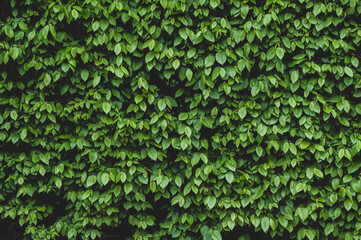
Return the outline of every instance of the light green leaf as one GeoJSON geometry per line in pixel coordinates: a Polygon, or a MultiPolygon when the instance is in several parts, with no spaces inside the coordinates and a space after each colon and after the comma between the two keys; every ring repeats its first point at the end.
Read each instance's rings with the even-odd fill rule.
{"type": "Polygon", "coordinates": [[[14,120],[16,121],[18,117],[18,113],[15,111],[13,109],[10,113],[10,117],[14,120]]]}
{"type": "Polygon", "coordinates": [[[353,77],[353,73],[352,69],[346,66],[344,69],[345,72],[348,76],[353,77]]]}
{"type": "Polygon", "coordinates": [[[106,185],[109,181],[109,174],[106,172],[102,174],[101,180],[103,185],[106,185]]]}
{"type": "Polygon", "coordinates": [[[157,160],[157,153],[156,149],[152,147],[153,148],[148,149],[148,151],[147,152],[149,157],[153,160],[157,160]]]}
{"type": "Polygon", "coordinates": [[[261,226],[263,231],[266,232],[268,231],[270,225],[270,221],[268,217],[263,217],[261,221],[261,226]]]}
{"type": "Polygon", "coordinates": [[[110,112],[111,108],[111,103],[107,102],[104,102],[102,106],[103,111],[107,114],[110,112]]]}
{"type": "Polygon", "coordinates": [[[81,78],[85,81],[88,79],[89,75],[89,74],[88,70],[85,70],[85,69],[81,71],[81,78]]]}
{"type": "Polygon", "coordinates": [[[125,193],[128,194],[133,190],[133,186],[132,183],[127,183],[129,182],[125,183],[124,188],[125,193]]]}
{"type": "Polygon", "coordinates": [[[158,102],[158,107],[160,111],[163,111],[166,107],[166,100],[164,99],[159,99],[158,102]]]}
{"type": "Polygon", "coordinates": [[[226,62],[227,58],[226,54],[223,52],[218,52],[216,55],[216,61],[220,64],[222,65],[226,62]]]}
{"type": "Polygon", "coordinates": [[[179,59],[175,59],[173,62],[173,67],[175,70],[179,68],[180,64],[180,63],[179,59]]]}
{"type": "Polygon", "coordinates": [[[94,175],[92,175],[88,177],[86,183],[87,187],[90,187],[96,183],[97,179],[98,178],[94,175]]]}
{"type": "Polygon", "coordinates": [[[271,14],[266,14],[264,18],[263,19],[263,24],[266,26],[271,22],[272,18],[271,14]]]}
{"type": "Polygon", "coordinates": [[[286,51],[282,48],[277,48],[276,53],[276,54],[279,59],[283,59],[285,52],[286,51]]]}
{"type": "Polygon", "coordinates": [[[189,81],[192,80],[193,74],[192,70],[188,68],[187,68],[186,72],[186,76],[189,81]]]}

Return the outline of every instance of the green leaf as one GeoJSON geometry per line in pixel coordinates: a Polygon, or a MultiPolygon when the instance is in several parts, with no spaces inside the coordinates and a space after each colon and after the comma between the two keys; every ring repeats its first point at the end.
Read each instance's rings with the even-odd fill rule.
{"type": "Polygon", "coordinates": [[[157,153],[156,149],[152,147],[153,148],[149,148],[147,154],[148,152],[148,156],[153,160],[157,160],[157,153]]]}
{"type": "Polygon", "coordinates": [[[191,137],[192,131],[190,128],[191,127],[186,126],[185,128],[185,132],[187,136],[187,137],[191,137]]]}
{"type": "Polygon", "coordinates": [[[291,75],[291,79],[292,83],[294,83],[298,80],[299,76],[299,71],[297,70],[293,70],[295,71],[292,71],[291,75]]]}
{"type": "Polygon", "coordinates": [[[216,55],[216,61],[220,64],[222,65],[226,62],[227,58],[226,54],[223,52],[218,52],[216,55]]]}
{"type": "MultiPolygon", "coordinates": [[[[222,240],[222,236],[220,232],[217,230],[213,230],[212,235],[211,233],[212,239],[213,240],[222,240]]],[[[205,238],[204,240],[206,240],[205,238]]]]}
{"type": "Polygon", "coordinates": [[[129,182],[125,183],[124,188],[125,194],[129,194],[133,189],[133,187],[132,183],[127,183],[129,182]]]}
{"type": "Polygon", "coordinates": [[[316,168],[314,168],[314,174],[319,177],[322,178],[323,178],[323,172],[320,170],[316,168]]]}
{"type": "Polygon", "coordinates": [[[20,134],[20,138],[23,140],[26,138],[28,130],[27,132],[27,129],[23,129],[20,134]]]}
{"type": "Polygon", "coordinates": [[[276,53],[276,54],[279,59],[283,59],[285,51],[283,48],[277,48],[276,53]]]}
{"type": "Polygon", "coordinates": [[[347,211],[348,211],[352,208],[352,204],[353,205],[351,200],[349,199],[348,199],[344,201],[344,206],[347,211]]]}
{"type": "Polygon", "coordinates": [[[354,191],[358,193],[361,193],[361,182],[359,179],[356,183],[352,183],[351,186],[354,191]]]}
{"type": "Polygon", "coordinates": [[[359,61],[356,57],[352,57],[351,60],[352,65],[356,68],[359,66],[359,61]]]}
{"type": "Polygon", "coordinates": [[[209,198],[207,205],[209,208],[210,209],[212,209],[216,204],[217,200],[215,196],[210,196],[206,198],[209,198]]]}
{"type": "Polygon", "coordinates": [[[104,102],[102,106],[103,111],[107,114],[110,112],[111,108],[111,103],[107,102],[104,102]]]}
{"type": "Polygon", "coordinates": [[[75,18],[73,19],[77,19],[79,15],[77,11],[74,9],[73,9],[71,13],[73,14],[71,15],[75,18]]]}
{"type": "Polygon", "coordinates": [[[87,187],[90,187],[96,183],[97,179],[98,178],[94,175],[92,175],[88,177],[86,183],[87,187]]]}
{"type": "Polygon", "coordinates": [[[116,55],[119,55],[121,51],[121,47],[120,43],[117,43],[115,46],[114,51],[116,55]]]}
{"type": "Polygon", "coordinates": [[[166,0],[160,0],[160,2],[163,8],[166,9],[168,4],[168,1],[166,0]]]}
{"type": "Polygon", "coordinates": [[[307,208],[300,208],[300,214],[299,215],[302,221],[305,221],[308,217],[308,215],[309,213],[307,208]]]}
{"type": "Polygon", "coordinates": [[[14,120],[16,121],[18,117],[18,113],[15,111],[13,109],[10,113],[10,117],[14,120]]]}
{"type": "Polygon", "coordinates": [[[234,179],[234,176],[232,172],[227,172],[227,174],[225,176],[226,180],[228,183],[232,183],[234,179]]]}
{"type": "Polygon", "coordinates": [[[212,32],[211,31],[207,31],[204,35],[205,39],[206,39],[211,42],[215,42],[215,38],[212,32]]]}
{"type": "Polygon", "coordinates": [[[109,174],[105,172],[105,173],[102,174],[101,180],[103,185],[106,185],[109,181],[109,174]]]}
{"type": "Polygon", "coordinates": [[[92,28],[95,33],[99,28],[100,26],[98,21],[96,21],[92,24],[92,28]]]}
{"type": "Polygon", "coordinates": [[[89,75],[89,74],[88,70],[82,70],[81,73],[81,78],[85,81],[88,79],[89,75]]]}
{"type": "Polygon", "coordinates": [[[266,14],[264,18],[263,19],[263,24],[266,26],[271,22],[272,18],[271,14],[266,14]]]}
{"type": "Polygon", "coordinates": [[[158,102],[158,107],[160,111],[163,111],[166,107],[166,100],[164,99],[159,99],[158,102]]]}
{"type": "Polygon", "coordinates": [[[240,108],[238,113],[241,119],[244,119],[247,113],[247,111],[246,107],[241,107],[243,108],[240,108]]]}
{"type": "Polygon", "coordinates": [[[205,59],[205,67],[210,67],[214,64],[215,60],[214,56],[210,55],[208,55],[205,59]]]}
{"type": "Polygon", "coordinates": [[[186,72],[186,76],[189,81],[192,80],[193,74],[192,70],[188,68],[187,68],[186,72]]]}
{"type": "Polygon", "coordinates": [[[263,231],[266,232],[268,231],[270,224],[270,219],[267,217],[263,217],[261,221],[261,226],[263,231]]]}
{"type": "Polygon", "coordinates": [[[200,157],[205,164],[209,163],[208,162],[208,158],[204,153],[200,153],[200,157]]]}
{"type": "Polygon", "coordinates": [[[345,72],[348,76],[353,77],[353,73],[352,69],[346,66],[344,69],[345,72]]]}
{"type": "Polygon", "coordinates": [[[180,64],[180,63],[179,59],[175,59],[173,62],[173,67],[175,70],[179,68],[180,64]]]}
{"type": "Polygon", "coordinates": [[[182,183],[183,182],[181,177],[177,175],[175,179],[175,182],[178,187],[181,187],[182,183]]]}

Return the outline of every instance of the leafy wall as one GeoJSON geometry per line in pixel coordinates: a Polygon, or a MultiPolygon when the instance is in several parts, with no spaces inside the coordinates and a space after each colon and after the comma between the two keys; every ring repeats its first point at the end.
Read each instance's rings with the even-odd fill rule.
{"type": "Polygon", "coordinates": [[[1,224],[20,233],[19,239],[105,239],[109,236],[136,239],[230,239],[227,235],[231,231],[243,239],[249,238],[244,229],[263,233],[269,239],[359,239],[361,226],[360,208],[361,196],[360,166],[361,88],[360,48],[361,32],[361,3],[357,0],[318,1],[308,0],[209,0],[131,0],[34,0],[18,1],[2,0],[0,4],[0,212],[1,224]]]}

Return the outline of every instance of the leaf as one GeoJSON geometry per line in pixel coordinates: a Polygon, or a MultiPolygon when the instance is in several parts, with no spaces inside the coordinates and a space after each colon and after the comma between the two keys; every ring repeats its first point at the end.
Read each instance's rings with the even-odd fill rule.
{"type": "Polygon", "coordinates": [[[158,107],[160,111],[163,111],[166,107],[166,100],[164,99],[159,99],[158,102],[158,107]]]}
{"type": "Polygon", "coordinates": [[[181,177],[177,175],[175,179],[175,182],[178,187],[181,187],[182,183],[183,182],[181,177]]]}
{"type": "Polygon", "coordinates": [[[102,174],[101,180],[103,185],[106,185],[109,181],[109,174],[106,172],[102,174]]]}
{"type": "Polygon", "coordinates": [[[246,107],[241,107],[243,108],[240,108],[238,113],[241,119],[244,119],[247,113],[247,111],[246,107]]]}
{"type": "Polygon", "coordinates": [[[18,117],[18,113],[15,111],[13,109],[10,113],[10,117],[14,120],[16,121],[18,117]]]}
{"type": "Polygon", "coordinates": [[[153,160],[157,160],[157,153],[156,149],[152,147],[153,148],[148,149],[148,153],[147,151],[149,157],[153,160]]]}
{"type": "Polygon", "coordinates": [[[191,137],[192,131],[190,128],[191,127],[186,126],[185,128],[185,132],[187,136],[187,137],[191,137]]]}
{"type": "Polygon", "coordinates": [[[218,52],[216,55],[216,61],[220,64],[222,65],[226,62],[227,58],[226,54],[223,52],[218,52]]]}
{"type": "Polygon", "coordinates": [[[180,63],[179,59],[175,59],[173,62],[173,67],[175,70],[179,68],[180,64],[180,63]]]}
{"type": "Polygon", "coordinates": [[[207,31],[204,35],[205,39],[206,39],[211,42],[215,42],[215,38],[212,32],[211,31],[207,31]]]}
{"type": "Polygon", "coordinates": [[[87,80],[89,76],[89,72],[86,70],[82,70],[81,73],[81,77],[85,82],[87,80]]]}
{"type": "Polygon", "coordinates": [[[353,73],[352,69],[346,66],[344,69],[345,72],[348,76],[353,77],[353,73]]]}
{"type": "Polygon", "coordinates": [[[209,208],[210,209],[212,209],[216,204],[217,200],[215,196],[209,196],[209,199],[207,205],[209,208]]]}
{"type": "Polygon", "coordinates": [[[291,79],[292,83],[294,83],[298,80],[299,76],[299,74],[298,70],[293,70],[295,71],[292,71],[291,75],[291,79]]]}
{"type": "Polygon", "coordinates": [[[359,66],[359,61],[356,57],[352,57],[351,60],[352,65],[356,68],[359,66]]]}
{"type": "Polygon", "coordinates": [[[322,178],[323,178],[323,172],[320,170],[316,168],[314,168],[314,174],[319,177],[322,178]]]}
{"type": "Polygon", "coordinates": [[[121,51],[121,47],[120,43],[117,43],[115,46],[114,51],[116,55],[119,55],[121,51]]]}
{"type": "Polygon", "coordinates": [[[87,187],[90,187],[96,183],[97,179],[98,178],[94,175],[92,175],[88,177],[86,183],[87,187]]]}
{"type": "Polygon", "coordinates": [[[200,153],[200,157],[205,164],[209,163],[208,162],[208,158],[204,153],[200,153]]]}
{"type": "Polygon", "coordinates": [[[212,239],[213,240],[222,240],[222,236],[220,232],[217,230],[213,230],[212,235],[211,233],[212,239]]]}
{"type": "Polygon", "coordinates": [[[100,26],[99,22],[97,21],[96,21],[92,24],[92,28],[94,32],[97,31],[100,26]]]}
{"type": "Polygon", "coordinates": [[[23,140],[26,138],[27,134],[27,129],[23,129],[20,134],[20,138],[23,140]]]}
{"type": "Polygon", "coordinates": [[[210,55],[208,55],[205,59],[205,67],[210,67],[214,64],[215,60],[214,56],[210,55]]]}
{"type": "Polygon", "coordinates": [[[133,189],[133,187],[132,183],[127,183],[129,182],[125,183],[124,188],[125,194],[129,194],[133,189]]]}
{"type": "Polygon", "coordinates": [[[361,182],[359,179],[356,183],[352,183],[351,186],[354,191],[358,193],[361,193],[361,182]]]}
{"type": "Polygon", "coordinates": [[[168,0],[160,0],[160,2],[163,8],[166,9],[168,4],[168,0]]]}
{"type": "Polygon", "coordinates": [[[232,172],[227,172],[227,174],[225,176],[226,180],[228,183],[232,183],[234,179],[234,176],[232,172]]]}
{"type": "Polygon", "coordinates": [[[272,18],[271,14],[266,14],[264,18],[263,19],[263,24],[266,26],[270,23],[272,18]]]}
{"type": "Polygon", "coordinates": [[[193,74],[192,70],[188,68],[187,68],[186,72],[186,76],[189,81],[192,80],[193,74]]]}
{"type": "Polygon", "coordinates": [[[107,114],[110,112],[111,108],[111,103],[107,102],[104,102],[102,106],[103,111],[107,114]]]}
{"type": "Polygon", "coordinates": [[[308,209],[306,208],[300,208],[300,214],[299,215],[302,221],[305,221],[308,217],[308,209]]]}
{"type": "Polygon", "coordinates": [[[72,13],[71,11],[73,17],[75,18],[73,19],[77,19],[79,15],[77,11],[74,9],[72,9],[72,13]]]}
{"type": "Polygon", "coordinates": [[[261,221],[261,226],[263,231],[266,232],[268,231],[270,225],[270,221],[268,217],[263,217],[261,221]]]}
{"type": "Polygon", "coordinates": [[[349,199],[347,199],[344,203],[345,208],[348,212],[352,207],[352,205],[353,205],[351,200],[349,199]]]}
{"type": "Polygon", "coordinates": [[[277,48],[276,53],[276,54],[279,59],[283,59],[285,51],[283,48],[277,48]]]}

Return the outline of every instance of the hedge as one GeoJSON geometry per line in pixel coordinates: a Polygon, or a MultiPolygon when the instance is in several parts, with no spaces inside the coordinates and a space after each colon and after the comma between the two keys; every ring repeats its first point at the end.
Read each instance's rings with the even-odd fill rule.
{"type": "Polygon", "coordinates": [[[310,0],[132,0],[55,0],[2,0],[0,6],[0,223],[5,228],[4,233],[14,231],[19,239],[198,239],[213,240],[228,239],[250,239],[256,232],[268,239],[360,239],[361,233],[361,162],[360,158],[361,142],[361,68],[359,63],[361,48],[361,2],[357,0],[314,1],[310,0]]]}

